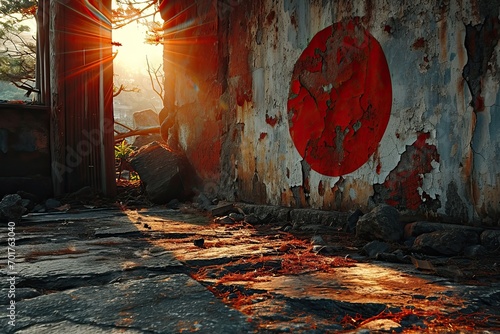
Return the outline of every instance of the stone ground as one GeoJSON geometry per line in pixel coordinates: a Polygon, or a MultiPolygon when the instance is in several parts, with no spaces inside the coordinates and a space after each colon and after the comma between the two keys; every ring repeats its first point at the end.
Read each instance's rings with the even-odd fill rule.
{"type": "MultiPolygon", "coordinates": [[[[2,333],[155,333],[199,332],[204,333],[339,333],[399,332],[410,333],[429,332],[500,333],[500,272],[497,255],[474,259],[462,257],[419,257],[414,264],[377,261],[360,255],[362,246],[349,234],[336,227],[344,223],[347,215],[327,216],[339,222],[326,222],[319,212],[295,211],[290,222],[284,222],[280,208],[242,206],[246,213],[250,211],[269,218],[259,224],[212,219],[211,215],[186,206],[176,210],[159,206],[139,209],[98,209],[27,215],[15,227],[15,268],[1,267],[0,326],[2,333]],[[9,314],[15,315],[15,326],[10,325],[9,314]],[[15,275],[15,290],[8,279],[15,275]],[[14,300],[15,313],[8,310],[14,300]],[[433,263],[431,270],[424,268],[427,263],[433,263]],[[9,297],[9,290],[15,292],[15,298],[9,297]]],[[[0,235],[2,263],[6,263],[8,255],[8,229],[4,226],[0,235]]]]}

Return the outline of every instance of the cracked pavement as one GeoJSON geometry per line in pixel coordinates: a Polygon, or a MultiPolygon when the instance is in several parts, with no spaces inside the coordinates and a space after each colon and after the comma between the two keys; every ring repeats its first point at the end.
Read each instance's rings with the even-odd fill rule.
{"type": "MultiPolygon", "coordinates": [[[[337,227],[346,216],[338,214],[336,224],[325,224],[325,217],[319,218],[323,223],[303,225],[300,233],[285,232],[279,219],[255,226],[242,222],[228,223],[214,222],[208,214],[184,207],[179,210],[154,207],[123,211],[107,209],[60,213],[29,215],[15,225],[15,299],[9,297],[11,271],[3,265],[1,271],[1,310],[0,327],[6,333],[163,333],[190,332],[213,333],[308,333],[377,331],[418,332],[423,330],[492,331],[500,329],[500,315],[497,306],[500,300],[500,286],[497,276],[485,281],[464,281],[425,273],[408,264],[398,264],[369,260],[360,255],[353,235],[341,232],[337,227]],[[328,252],[312,250],[311,236],[321,236],[329,246],[328,252]],[[15,327],[10,325],[7,307],[15,300],[15,327]]],[[[268,207],[261,210],[279,218],[279,209],[268,207]]],[[[5,250],[8,236],[4,228],[0,241],[5,250]]],[[[5,264],[8,253],[4,251],[1,258],[5,264]]]]}

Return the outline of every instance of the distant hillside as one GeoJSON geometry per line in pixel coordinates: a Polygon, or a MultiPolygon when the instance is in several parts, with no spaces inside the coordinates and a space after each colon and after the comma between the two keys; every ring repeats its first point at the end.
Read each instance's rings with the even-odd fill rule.
{"type": "Polygon", "coordinates": [[[8,82],[4,81],[0,81],[0,100],[30,100],[30,98],[25,96],[24,97],[25,91],[20,89],[19,89],[12,84],[8,82]]]}

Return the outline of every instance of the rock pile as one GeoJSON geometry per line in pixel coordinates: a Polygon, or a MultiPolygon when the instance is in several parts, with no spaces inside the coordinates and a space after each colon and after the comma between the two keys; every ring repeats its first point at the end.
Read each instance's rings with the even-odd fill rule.
{"type": "Polygon", "coordinates": [[[426,221],[415,221],[408,223],[401,222],[399,212],[394,208],[387,205],[379,205],[368,213],[363,215],[358,212],[353,213],[348,219],[346,227],[353,226],[353,221],[357,219],[355,226],[356,238],[367,241],[373,241],[364,247],[364,252],[371,257],[376,257],[379,253],[383,256],[390,248],[389,243],[398,248],[405,248],[410,253],[416,253],[440,256],[463,256],[476,257],[492,253],[498,253],[500,249],[500,230],[489,229],[485,228],[426,221]]]}

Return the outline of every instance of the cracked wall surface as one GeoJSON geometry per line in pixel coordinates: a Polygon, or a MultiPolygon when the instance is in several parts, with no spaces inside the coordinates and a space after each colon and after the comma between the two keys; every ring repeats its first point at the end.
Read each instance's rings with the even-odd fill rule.
{"type": "Polygon", "coordinates": [[[190,2],[170,1],[161,11],[166,23],[165,52],[167,79],[174,82],[165,97],[165,107],[161,115],[163,137],[184,150],[210,190],[227,199],[291,206],[341,210],[367,209],[381,201],[405,210],[447,215],[462,223],[482,220],[498,226],[500,215],[500,133],[499,52],[499,1],[440,1],[432,5],[424,1],[398,2],[266,0],[247,1],[235,0],[194,0],[190,2]]]}

